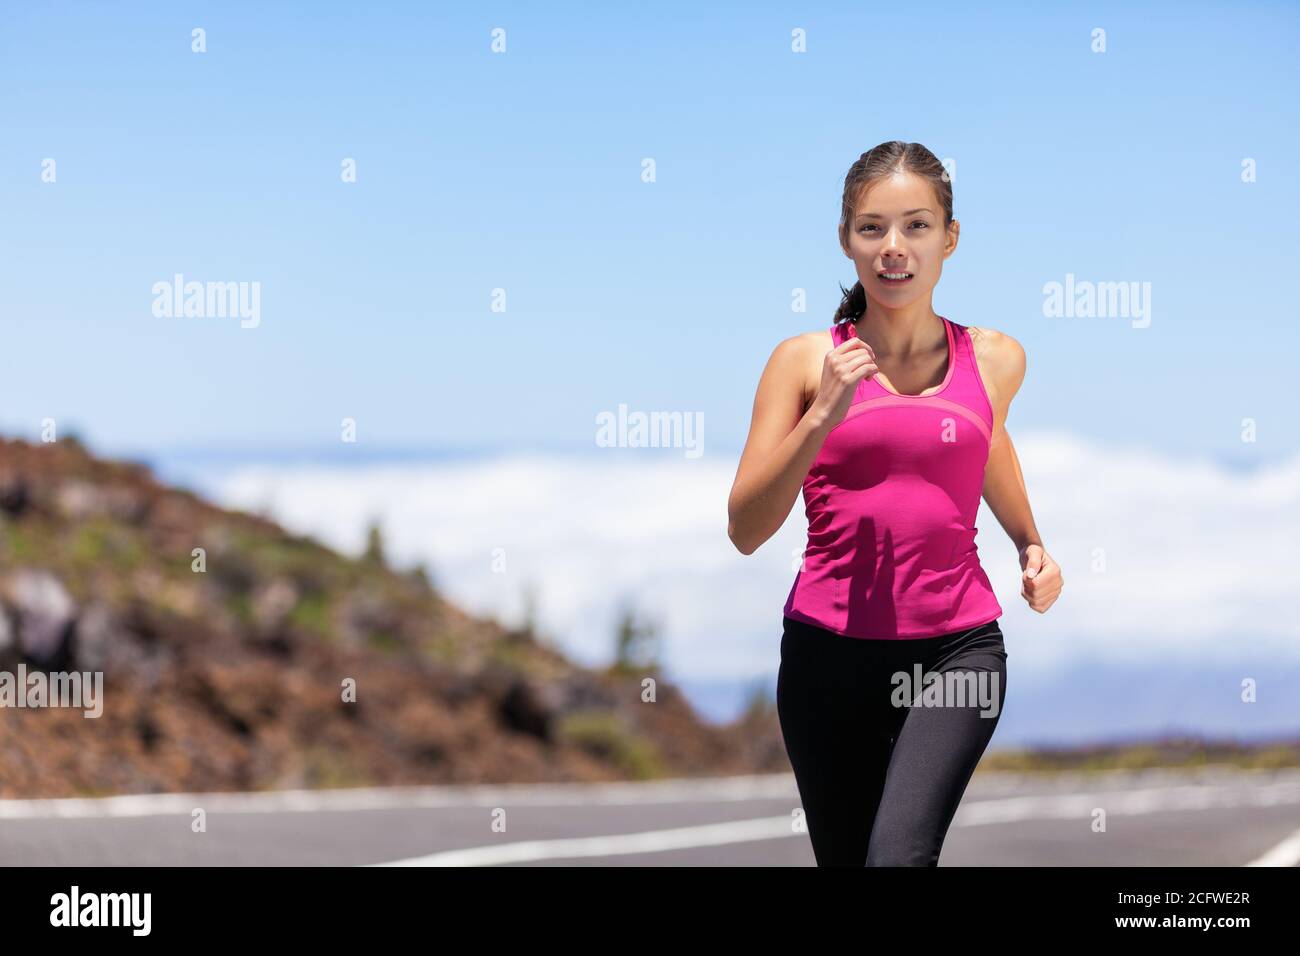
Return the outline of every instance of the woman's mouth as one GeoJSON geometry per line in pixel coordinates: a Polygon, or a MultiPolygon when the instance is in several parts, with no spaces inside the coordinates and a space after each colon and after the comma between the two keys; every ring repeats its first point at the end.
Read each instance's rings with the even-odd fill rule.
{"type": "Polygon", "coordinates": [[[886,272],[877,274],[883,285],[890,286],[901,286],[912,280],[914,276],[911,272],[886,272]]]}

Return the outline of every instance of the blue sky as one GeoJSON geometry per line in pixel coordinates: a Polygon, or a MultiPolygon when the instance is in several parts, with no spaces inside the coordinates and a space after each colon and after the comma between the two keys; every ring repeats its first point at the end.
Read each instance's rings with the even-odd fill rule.
{"type": "Polygon", "coordinates": [[[929,5],[925,11],[841,4],[676,5],[146,4],[7,5],[0,17],[0,261],[8,347],[0,351],[0,429],[30,435],[48,415],[103,450],[160,453],[182,446],[255,448],[338,447],[339,420],[355,416],[363,454],[389,447],[593,448],[595,414],[618,407],[702,412],[707,452],[734,457],[745,437],[757,376],[775,343],[795,332],[825,327],[852,272],[833,238],[844,172],[860,153],[886,139],[916,140],[956,162],[955,207],[963,237],[934,294],[936,310],[960,322],[1003,329],[1026,346],[1030,370],[1008,427],[1073,433],[1095,441],[1248,464],[1278,460],[1297,447],[1293,371],[1300,342],[1289,279],[1297,260],[1297,8],[1286,4],[929,5]],[[1152,324],[1140,330],[1124,318],[1045,318],[1042,285],[1070,274],[1084,280],[1151,282],[1152,324]],[[153,317],[151,287],[173,277],[261,283],[261,322],[153,317]],[[1240,442],[1241,418],[1257,420],[1258,442],[1240,442]],[[191,28],[206,29],[208,52],[191,53],[191,28]],[[808,53],[790,52],[793,28],[806,29],[808,53]],[[790,311],[793,288],[807,289],[808,312],[790,311]],[[340,182],[343,158],[356,158],[357,183],[340,182]],[[492,289],[507,289],[507,313],[491,312],[492,289]],[[57,160],[57,183],[40,182],[43,159],[57,160]],[[506,29],[507,53],[490,51],[494,27],[506,29]],[[1258,182],[1240,182],[1245,157],[1257,161],[1258,182]],[[640,181],[642,158],[655,159],[657,182],[640,181]],[[1090,51],[1093,28],[1106,29],[1106,53],[1090,51]]]}

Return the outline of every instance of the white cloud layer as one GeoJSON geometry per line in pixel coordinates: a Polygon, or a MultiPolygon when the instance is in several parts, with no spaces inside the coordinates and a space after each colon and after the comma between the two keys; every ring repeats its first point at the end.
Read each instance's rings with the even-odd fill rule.
{"type": "MultiPolygon", "coordinates": [[[[402,565],[424,560],[443,592],[471,611],[516,622],[527,582],[535,582],[542,630],[585,664],[608,660],[618,599],[626,595],[662,624],[669,672],[689,678],[744,678],[773,671],[778,663],[782,611],[806,529],[801,497],[780,532],[749,557],[737,553],[726,536],[726,502],[736,467],[734,456],[687,459],[667,451],[611,449],[584,457],[530,455],[479,461],[334,467],[315,465],[240,468],[206,479],[207,491],[229,506],[267,511],[283,524],[348,552],[360,552],[368,520],[380,519],[392,558],[402,565]],[[494,571],[494,554],[504,555],[504,571],[494,571]]],[[[1061,599],[1043,616],[1029,609],[1019,594],[1020,569],[1013,547],[987,507],[981,503],[976,544],[1005,612],[1001,620],[1010,657],[1023,674],[1061,672],[1082,659],[1175,664],[1226,662],[1244,651],[1291,663],[1300,661],[1300,591],[1295,558],[1300,538],[1300,455],[1245,473],[1148,451],[1100,447],[1067,435],[1025,434],[1015,437],[1035,517],[1049,553],[1062,565],[1066,583],[1061,599]]]]}

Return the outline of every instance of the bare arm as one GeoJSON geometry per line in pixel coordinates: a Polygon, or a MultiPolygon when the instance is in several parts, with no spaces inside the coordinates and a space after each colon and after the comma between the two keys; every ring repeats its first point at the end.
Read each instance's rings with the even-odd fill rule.
{"type": "Polygon", "coordinates": [[[979,356],[987,361],[988,388],[994,419],[990,450],[983,484],[983,496],[995,516],[1018,550],[1032,543],[1042,543],[1034,522],[1022,473],[1010,436],[1005,427],[1010,405],[1024,378],[1026,363],[1024,350],[1015,338],[987,329],[981,331],[986,345],[979,356]]]}
{"type": "Polygon", "coordinates": [[[1043,612],[1054,602],[1064,583],[1060,568],[1045,550],[1033,517],[1020,464],[1010,436],[1005,427],[1011,401],[1022,384],[1026,368],[1025,351],[1014,338],[992,330],[983,329],[978,355],[986,363],[988,375],[987,389],[994,414],[994,426],[982,492],[984,499],[1019,553],[1022,569],[1022,594],[1034,610],[1043,612]]]}
{"type": "Polygon", "coordinates": [[[830,430],[842,420],[858,381],[877,370],[870,348],[857,337],[828,352],[823,362],[823,377],[817,396],[804,412],[806,399],[805,372],[811,360],[810,350],[817,349],[816,337],[796,336],[782,341],[774,350],[761,376],[754,403],[751,427],[728,502],[728,536],[742,554],[751,554],[778,530],[789,515],[804,480],[830,430]]]}

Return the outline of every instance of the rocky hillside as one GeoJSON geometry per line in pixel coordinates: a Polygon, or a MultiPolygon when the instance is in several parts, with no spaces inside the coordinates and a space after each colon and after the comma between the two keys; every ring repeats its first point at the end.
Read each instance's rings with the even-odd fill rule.
{"type": "Polygon", "coordinates": [[[0,797],[467,782],[602,780],[789,770],[773,710],[760,706],[736,724],[721,728],[702,721],[675,688],[658,678],[655,702],[642,701],[642,673],[598,672],[577,667],[537,637],[468,616],[440,596],[420,573],[399,573],[378,556],[350,559],[261,518],[217,508],[191,493],[162,486],[144,465],[97,459],[71,438],[45,444],[0,440],[0,677],[14,687],[21,673],[102,672],[104,712],[96,719],[69,707],[0,706],[0,797]]]}

